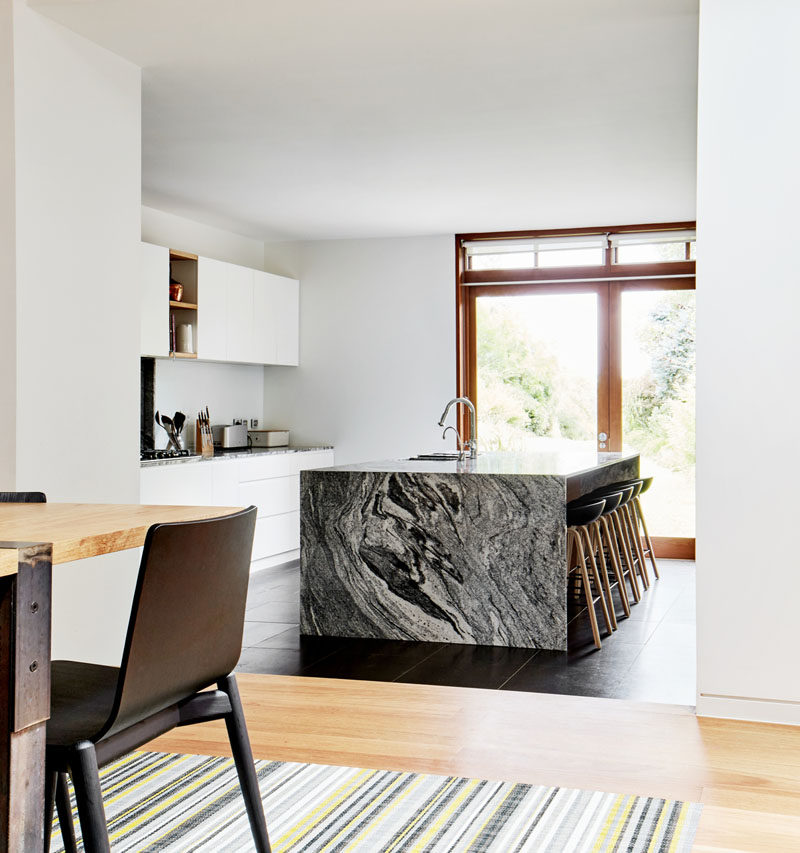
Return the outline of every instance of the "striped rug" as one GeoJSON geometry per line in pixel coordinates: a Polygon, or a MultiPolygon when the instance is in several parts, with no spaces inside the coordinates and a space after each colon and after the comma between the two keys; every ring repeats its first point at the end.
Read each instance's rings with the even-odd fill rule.
{"type": "MultiPolygon", "coordinates": [[[[417,851],[490,851],[494,853],[598,851],[690,851],[702,805],[661,799],[453,777],[309,764],[257,761],[257,770],[274,853],[337,851],[383,853],[417,851]]],[[[113,851],[203,851],[209,853],[253,850],[251,836],[232,759],[138,751],[105,768],[100,776],[113,851]]],[[[56,824],[51,851],[64,851],[56,824]]]]}

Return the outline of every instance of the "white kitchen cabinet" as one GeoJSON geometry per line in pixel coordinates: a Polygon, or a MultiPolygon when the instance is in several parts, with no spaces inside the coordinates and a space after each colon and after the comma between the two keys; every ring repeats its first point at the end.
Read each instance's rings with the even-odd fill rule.
{"type": "Polygon", "coordinates": [[[276,477],[269,479],[245,482],[240,485],[238,498],[241,505],[257,505],[259,517],[269,516],[299,510],[299,475],[285,477],[276,477]]]}
{"type": "Polygon", "coordinates": [[[254,306],[253,302],[254,270],[236,265],[229,265],[226,295],[226,314],[227,361],[253,363],[257,363],[254,341],[254,306]]]}
{"type": "Polygon", "coordinates": [[[265,352],[271,359],[265,363],[284,365],[299,365],[299,281],[268,273],[262,273],[256,280],[256,293],[255,312],[256,322],[262,324],[264,328],[269,330],[269,336],[265,337],[265,352]],[[266,349],[266,340],[270,348],[266,349]]]}
{"type": "Polygon", "coordinates": [[[257,518],[252,558],[254,570],[297,558],[300,545],[300,472],[312,468],[328,467],[334,464],[334,450],[316,450],[311,451],[280,453],[258,453],[251,456],[141,467],[140,497],[142,504],[165,504],[223,506],[257,506],[257,518]]]}
{"type": "Polygon", "coordinates": [[[254,296],[253,307],[254,329],[254,355],[257,362],[267,364],[277,364],[277,326],[279,318],[275,306],[280,297],[279,290],[274,280],[281,278],[265,272],[256,271],[254,275],[254,296]]]}
{"type": "Polygon", "coordinates": [[[299,281],[214,259],[192,256],[172,250],[173,264],[195,263],[193,274],[187,277],[186,270],[181,270],[188,299],[184,296],[185,307],[168,301],[167,285],[170,271],[170,250],[142,242],[141,265],[141,354],[163,357],[170,356],[169,311],[175,311],[177,322],[190,322],[193,327],[195,351],[191,353],[174,353],[174,357],[196,357],[203,360],[238,363],[297,365],[299,346],[299,281]]]}
{"type": "Polygon", "coordinates": [[[292,279],[284,279],[280,282],[279,295],[276,307],[277,315],[280,319],[277,331],[277,345],[276,364],[295,366],[299,365],[299,281],[292,279]]]}
{"type": "Polygon", "coordinates": [[[241,467],[239,459],[235,458],[216,460],[212,463],[198,463],[210,468],[211,473],[212,505],[221,506],[246,506],[252,502],[242,503],[239,498],[240,471],[241,467]]]}
{"type": "Polygon", "coordinates": [[[217,260],[201,257],[198,260],[198,333],[197,348],[198,358],[215,361],[225,361],[227,357],[226,295],[229,272],[231,265],[217,260]]]}
{"type": "Polygon", "coordinates": [[[164,357],[169,356],[169,295],[168,291],[169,273],[169,249],[143,242],[140,245],[140,259],[139,280],[141,304],[140,313],[140,350],[142,355],[164,357]]]}
{"type": "Polygon", "coordinates": [[[174,464],[147,467],[141,469],[140,484],[140,500],[141,504],[166,505],[192,505],[209,506],[214,505],[212,490],[211,465],[195,463],[176,463],[174,464]]]}
{"type": "Polygon", "coordinates": [[[254,538],[253,561],[272,559],[281,554],[287,554],[286,560],[294,557],[293,552],[299,548],[300,536],[300,529],[299,512],[292,512],[257,519],[254,538]]]}

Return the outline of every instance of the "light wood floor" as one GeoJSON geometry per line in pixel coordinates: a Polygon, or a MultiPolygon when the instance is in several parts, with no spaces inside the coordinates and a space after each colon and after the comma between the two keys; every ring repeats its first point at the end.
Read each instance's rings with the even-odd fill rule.
{"type": "MultiPolygon", "coordinates": [[[[689,707],[640,704],[615,700],[392,683],[242,674],[238,676],[254,753],[260,758],[439,773],[693,800],[706,803],[694,849],[698,853],[746,851],[785,853],[800,851],[800,728],[697,718],[689,707]]],[[[153,749],[205,754],[228,754],[224,725],[213,723],[179,729],[151,743],[153,749]]]]}

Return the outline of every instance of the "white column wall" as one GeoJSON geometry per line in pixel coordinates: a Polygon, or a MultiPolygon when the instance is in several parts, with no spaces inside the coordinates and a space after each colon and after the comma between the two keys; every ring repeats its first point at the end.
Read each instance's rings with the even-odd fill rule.
{"type": "Polygon", "coordinates": [[[800,32],[800,4],[777,0],[702,0],[700,26],[698,186],[697,389],[697,490],[698,714],[800,723],[800,668],[797,663],[800,580],[796,543],[800,457],[796,435],[800,414],[796,375],[800,361],[800,288],[797,201],[800,196],[800,113],[797,108],[800,61],[796,35],[800,32]]]}
{"type": "MultiPolygon", "coordinates": [[[[140,69],[31,10],[23,0],[13,0],[16,127],[17,433],[16,440],[17,488],[42,490],[54,501],[138,503],[139,490],[139,328],[137,282],[141,179],[140,69]]],[[[110,663],[118,662],[129,613],[138,555],[131,551],[54,568],[53,655],[110,663]]]]}
{"type": "Polygon", "coordinates": [[[266,426],[291,428],[293,443],[332,443],[339,463],[408,456],[430,449],[445,450],[436,421],[455,390],[455,295],[453,235],[414,238],[316,241],[297,246],[265,247],[271,270],[284,260],[282,271],[300,277],[300,367],[265,367],[264,405],[266,426]]]}
{"type": "Polygon", "coordinates": [[[12,0],[0,0],[0,490],[11,490],[15,489],[16,469],[16,283],[14,128],[13,9],[12,0]]]}

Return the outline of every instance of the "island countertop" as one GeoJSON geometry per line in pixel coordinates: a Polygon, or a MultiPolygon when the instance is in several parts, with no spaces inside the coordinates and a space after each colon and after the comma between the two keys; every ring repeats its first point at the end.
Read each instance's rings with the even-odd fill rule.
{"type": "Polygon", "coordinates": [[[602,484],[604,469],[609,473],[608,483],[620,477],[621,462],[631,464],[629,476],[634,478],[638,473],[638,452],[603,452],[570,449],[566,450],[534,452],[482,452],[474,459],[467,456],[462,460],[438,459],[434,460],[410,458],[366,462],[335,466],[325,471],[427,474],[525,476],[541,476],[563,478],[566,482],[566,497],[568,501],[583,494],[602,484]],[[591,478],[591,484],[586,483],[587,478],[591,478]]]}

